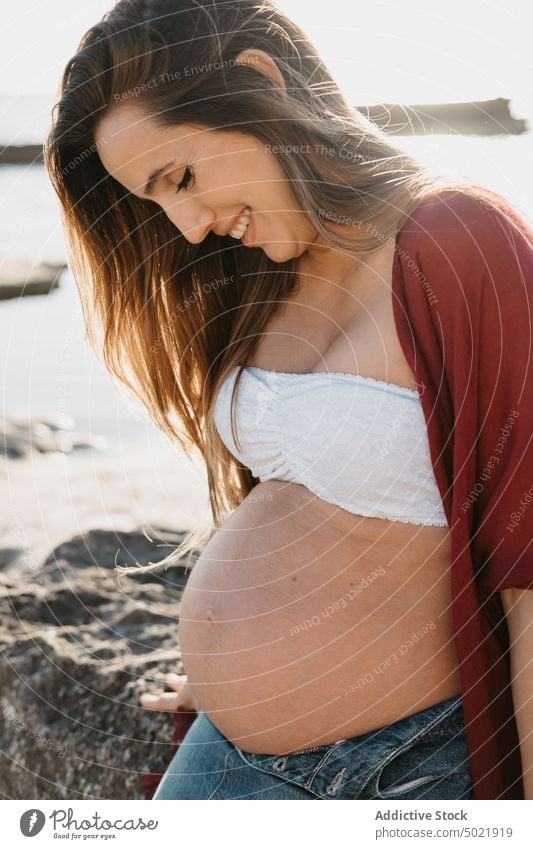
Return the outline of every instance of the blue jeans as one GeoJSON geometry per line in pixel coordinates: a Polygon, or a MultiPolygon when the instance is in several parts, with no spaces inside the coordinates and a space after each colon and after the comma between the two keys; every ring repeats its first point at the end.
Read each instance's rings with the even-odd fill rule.
{"type": "Polygon", "coordinates": [[[246,753],[222,735],[202,710],[195,719],[164,775],[153,800],[174,799],[412,799],[474,799],[464,725],[462,697],[457,695],[391,724],[355,737],[285,755],[246,753]]]}

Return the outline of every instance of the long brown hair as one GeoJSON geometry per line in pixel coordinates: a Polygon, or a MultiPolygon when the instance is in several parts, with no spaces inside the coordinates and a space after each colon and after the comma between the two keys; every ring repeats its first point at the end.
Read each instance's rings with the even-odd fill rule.
{"type": "MultiPolygon", "coordinates": [[[[259,483],[249,469],[239,464],[222,443],[212,422],[213,398],[230,370],[249,361],[265,328],[280,303],[298,289],[297,260],[274,263],[258,248],[248,248],[211,232],[200,244],[189,244],[156,203],[133,196],[103,168],[95,141],[96,126],[115,106],[131,98],[163,128],[184,123],[250,133],[281,152],[277,155],[302,209],[307,212],[317,232],[339,248],[358,257],[383,247],[422,199],[437,190],[440,182],[347,102],[307,35],[269,0],[122,0],[84,34],[74,56],[67,62],[45,147],[45,164],[60,201],[72,269],[79,288],[89,341],[102,354],[106,367],[143,402],[156,424],[187,451],[198,449],[206,463],[213,527],[189,534],[175,552],[157,565],[168,564],[206,542],[228,513],[259,483]],[[261,48],[273,58],[285,80],[286,94],[253,65],[236,64],[234,58],[245,48],[261,48]],[[344,238],[330,230],[328,221],[350,222],[344,238]]],[[[151,566],[120,570],[146,572],[151,566]]]]}

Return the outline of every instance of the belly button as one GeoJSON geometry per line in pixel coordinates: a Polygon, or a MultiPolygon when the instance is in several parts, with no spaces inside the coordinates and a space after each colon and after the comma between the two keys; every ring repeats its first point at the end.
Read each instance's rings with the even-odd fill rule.
{"type": "Polygon", "coordinates": [[[213,621],[215,612],[216,612],[214,608],[213,607],[209,607],[207,611],[207,617],[208,621],[213,621]]]}

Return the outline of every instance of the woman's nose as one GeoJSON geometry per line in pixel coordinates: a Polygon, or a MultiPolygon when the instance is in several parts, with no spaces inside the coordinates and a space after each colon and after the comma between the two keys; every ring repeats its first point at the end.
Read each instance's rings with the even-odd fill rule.
{"type": "Polygon", "coordinates": [[[193,209],[189,202],[184,203],[173,204],[164,210],[172,222],[189,242],[193,244],[198,244],[206,237],[216,220],[216,215],[214,211],[206,207],[193,209]]]}

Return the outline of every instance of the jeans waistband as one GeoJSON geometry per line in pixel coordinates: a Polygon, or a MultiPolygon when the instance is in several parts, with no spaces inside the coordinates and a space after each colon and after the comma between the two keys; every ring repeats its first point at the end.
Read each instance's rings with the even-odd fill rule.
{"type": "Polygon", "coordinates": [[[408,716],[396,722],[355,737],[281,756],[245,752],[235,745],[236,751],[247,764],[300,785],[319,798],[359,798],[364,787],[380,776],[386,766],[393,763],[397,757],[412,750],[420,743],[420,750],[413,759],[419,765],[411,780],[406,779],[408,784],[419,784],[430,778],[456,771],[468,772],[469,768],[466,757],[462,695],[457,695],[408,716]],[[429,765],[424,773],[424,758],[429,765]]]}

